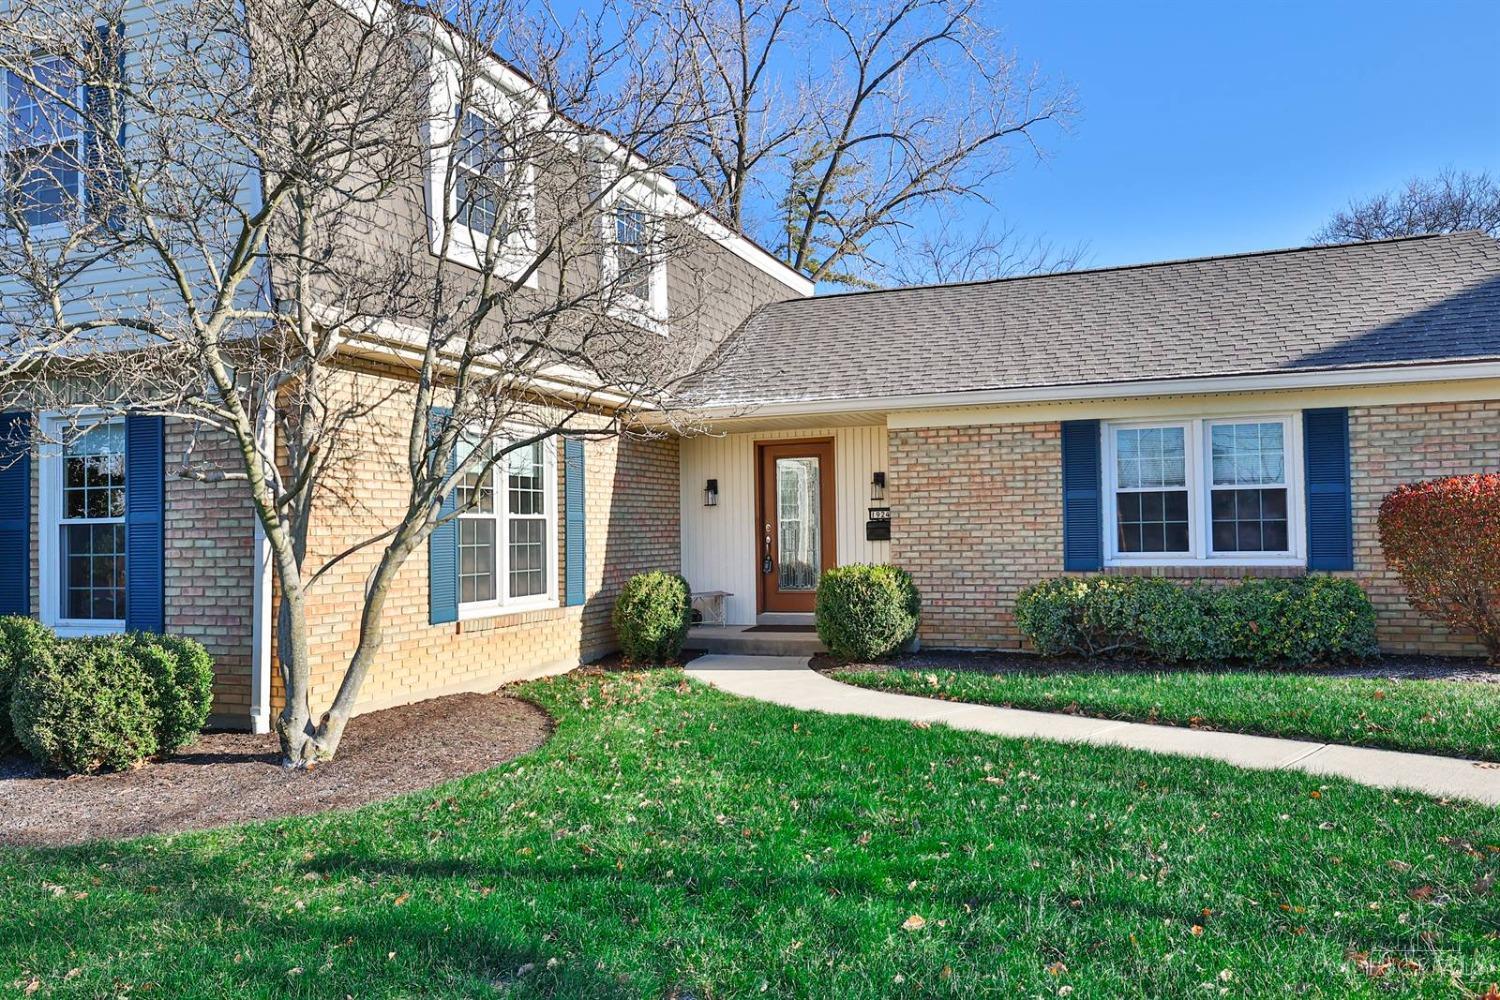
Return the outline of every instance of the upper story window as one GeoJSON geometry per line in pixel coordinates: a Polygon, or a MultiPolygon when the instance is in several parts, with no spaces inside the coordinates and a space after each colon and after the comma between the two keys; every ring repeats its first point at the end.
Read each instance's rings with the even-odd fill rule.
{"type": "Polygon", "coordinates": [[[617,316],[664,333],[668,315],[666,262],[660,248],[659,221],[639,201],[619,195],[606,215],[607,252],[605,256],[604,277],[612,307],[617,316]]]}
{"type": "Polygon", "coordinates": [[[475,469],[460,482],[458,489],[459,600],[461,617],[477,617],[509,610],[553,606],[556,602],[555,570],[557,529],[555,449],[551,442],[536,442],[514,451],[484,470],[486,450],[476,450],[470,464],[475,469]]]}
{"type": "Polygon", "coordinates": [[[644,211],[632,205],[622,204],[615,209],[615,251],[619,268],[619,285],[622,293],[643,302],[649,301],[651,293],[650,235],[644,211]]]}
{"type": "Polygon", "coordinates": [[[507,175],[507,150],[500,128],[474,111],[466,111],[462,115],[454,147],[454,181],[455,221],[470,230],[477,240],[504,243],[508,235],[509,224],[506,189],[507,175]]]}
{"type": "Polygon", "coordinates": [[[65,222],[81,202],[82,172],[80,165],[83,130],[80,114],[81,84],[78,66],[62,56],[38,60],[25,76],[7,70],[4,94],[7,127],[5,139],[5,189],[12,200],[12,211],[32,228],[65,222]]]}
{"type": "Polygon", "coordinates": [[[1211,560],[1277,564],[1294,563],[1302,559],[1299,502],[1301,488],[1295,416],[1260,416],[1256,417],[1106,424],[1105,431],[1106,527],[1109,557],[1113,563],[1174,563],[1211,560]]]}

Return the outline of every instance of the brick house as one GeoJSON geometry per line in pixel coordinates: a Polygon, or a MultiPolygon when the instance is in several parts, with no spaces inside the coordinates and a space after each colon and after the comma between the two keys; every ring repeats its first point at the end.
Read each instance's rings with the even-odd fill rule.
{"type": "Polygon", "coordinates": [[[1381,498],[1398,484],[1443,475],[1497,470],[1500,454],[1500,243],[1480,233],[1458,234],[1246,254],[942,286],[828,295],[766,306],[729,340],[694,386],[722,434],[681,443],[683,571],[697,590],[726,590],[731,625],[787,614],[795,621],[810,609],[805,584],[821,565],[890,560],[912,572],[923,595],[922,639],[932,647],[1019,648],[1011,611],[1019,588],[1066,571],[1157,575],[1186,580],[1328,572],[1355,577],[1376,603],[1380,644],[1389,651],[1459,654],[1483,651],[1412,611],[1381,555],[1375,518],[1381,498]],[[711,480],[720,494],[712,507],[700,498],[711,480]]]}
{"type": "MultiPolygon", "coordinates": [[[[1386,649],[1458,654],[1474,648],[1410,612],[1380,555],[1373,515],[1381,497],[1398,482],[1495,468],[1500,428],[1500,243],[1475,233],[1211,258],[954,285],[818,296],[805,276],[700,212],[691,212],[693,253],[653,264],[640,306],[669,344],[690,309],[703,362],[686,389],[709,434],[543,442],[492,487],[507,501],[445,526],[397,578],[387,609],[387,641],[359,702],[363,712],[569,668],[613,649],[609,615],[622,582],[644,569],[681,570],[696,591],[723,593],[727,625],[811,621],[812,590],[822,569],[855,562],[894,562],[912,571],[924,596],[923,640],[934,646],[1006,648],[1020,645],[1010,614],[1018,589],[1059,572],[1151,573],[1186,579],[1331,572],[1354,575],[1373,596],[1386,649]]],[[[185,422],[133,415],[102,421],[69,446],[20,449],[0,466],[0,613],[32,614],[67,636],[143,628],[199,638],[216,657],[215,723],[264,731],[279,703],[273,648],[276,596],[264,543],[245,490],[172,476],[168,457],[186,451],[232,463],[229,442],[198,438],[185,422]]],[[[404,504],[401,401],[413,387],[387,340],[351,336],[340,352],[341,392],[383,402],[363,417],[348,471],[358,490],[318,501],[310,543],[315,563],[390,522],[404,504]]],[[[330,701],[358,628],[359,598],[379,552],[372,547],[341,561],[311,596],[314,711],[330,701]]],[[[443,224],[430,174],[388,195],[382,227],[420,241],[443,224]]],[[[15,406],[0,414],[0,441],[18,442],[65,416],[15,406]]]]}

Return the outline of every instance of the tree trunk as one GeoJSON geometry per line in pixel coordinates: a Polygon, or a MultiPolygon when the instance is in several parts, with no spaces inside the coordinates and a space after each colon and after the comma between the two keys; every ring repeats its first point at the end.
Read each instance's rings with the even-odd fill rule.
{"type": "Polygon", "coordinates": [[[332,756],[321,751],[311,719],[310,702],[310,657],[308,649],[305,598],[299,589],[287,588],[284,583],[278,618],[278,661],[283,683],[285,702],[277,721],[277,730],[281,747],[283,768],[304,769],[332,756]]]}

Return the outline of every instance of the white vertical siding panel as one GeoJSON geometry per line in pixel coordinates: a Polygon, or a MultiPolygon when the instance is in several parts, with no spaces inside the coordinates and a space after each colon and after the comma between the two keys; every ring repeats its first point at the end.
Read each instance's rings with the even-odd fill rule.
{"type": "Polygon", "coordinates": [[[682,550],[683,572],[695,591],[723,590],[731,593],[726,610],[730,624],[753,624],[756,617],[756,590],[762,530],[755,520],[756,446],[758,442],[832,437],[834,441],[834,473],[837,562],[842,565],[858,562],[883,562],[889,559],[889,542],[864,540],[871,475],[887,469],[887,431],[884,424],[852,427],[779,430],[688,438],[681,443],[682,550]],[[720,495],[718,507],[703,507],[702,492],[708,478],[718,479],[720,495]]]}

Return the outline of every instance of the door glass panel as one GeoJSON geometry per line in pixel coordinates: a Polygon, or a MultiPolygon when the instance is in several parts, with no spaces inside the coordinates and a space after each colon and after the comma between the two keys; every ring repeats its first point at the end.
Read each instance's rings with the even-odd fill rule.
{"type": "Polygon", "coordinates": [[[816,588],[821,573],[820,464],[818,457],[777,458],[776,471],[778,538],[778,586],[781,591],[810,591],[816,588]]]}

